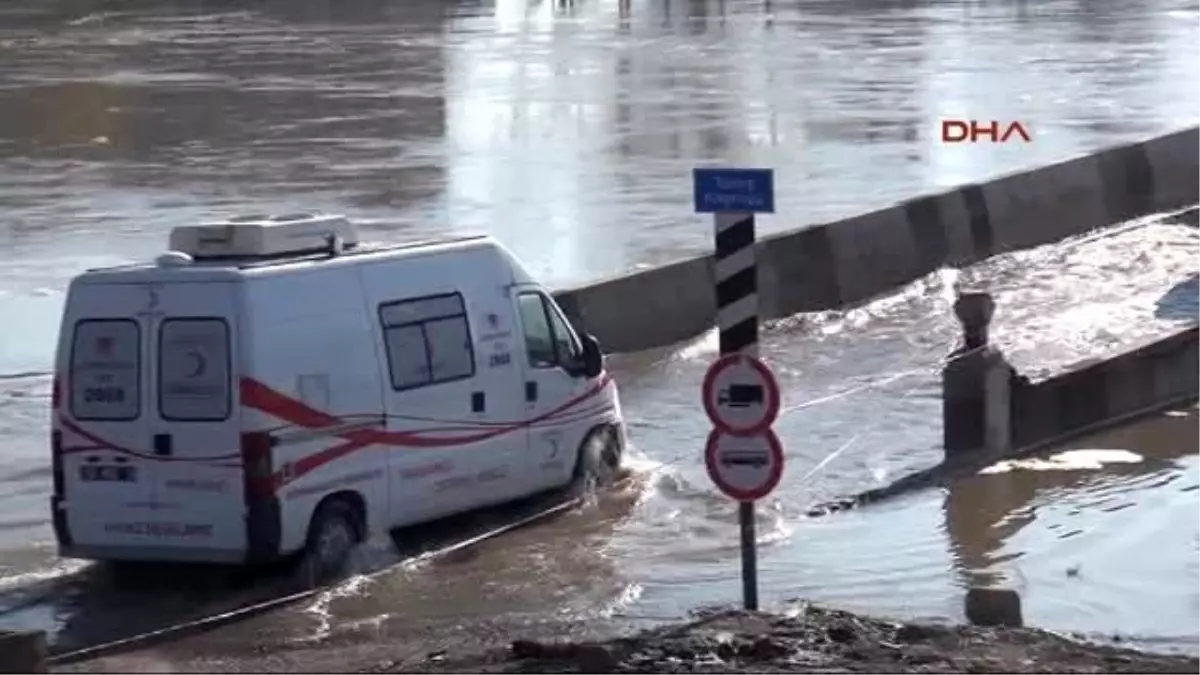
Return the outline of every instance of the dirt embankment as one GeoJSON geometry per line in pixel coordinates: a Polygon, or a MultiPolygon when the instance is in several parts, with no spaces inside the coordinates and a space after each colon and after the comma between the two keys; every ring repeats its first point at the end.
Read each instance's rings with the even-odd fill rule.
{"type": "Polygon", "coordinates": [[[380,664],[370,672],[481,673],[641,672],[646,673],[708,672],[713,673],[853,672],[946,673],[1197,673],[1200,667],[1196,658],[1157,655],[1080,643],[1037,629],[958,627],[892,623],[812,606],[795,617],[733,611],[716,613],[688,623],[660,627],[628,637],[592,642],[543,642],[518,639],[507,648],[475,653],[438,652],[416,659],[380,664]]]}

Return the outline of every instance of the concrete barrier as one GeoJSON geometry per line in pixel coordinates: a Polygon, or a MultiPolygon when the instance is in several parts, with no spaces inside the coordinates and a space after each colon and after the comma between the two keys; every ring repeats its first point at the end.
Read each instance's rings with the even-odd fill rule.
{"type": "Polygon", "coordinates": [[[716,311],[711,258],[698,256],[633,274],[619,276],[581,287],[556,293],[555,298],[575,326],[596,336],[606,352],[622,352],[635,351],[674,343],[697,335],[712,327],[716,311]]]}
{"type": "Polygon", "coordinates": [[[1082,364],[1046,380],[1017,387],[1011,393],[1011,432],[1014,446],[1018,448],[1035,447],[1060,438],[1074,436],[1102,425],[1110,425],[1200,398],[1200,328],[1191,327],[1106,360],[1082,364]]]}
{"type": "Polygon", "coordinates": [[[40,631],[10,631],[0,630],[0,673],[49,673],[47,659],[47,648],[45,634],[40,631]]]}
{"type": "Polygon", "coordinates": [[[1030,456],[1074,439],[1200,400],[1200,326],[1192,325],[1112,357],[1073,365],[1050,377],[1035,381],[1018,373],[997,349],[987,341],[994,302],[986,292],[961,295],[954,308],[963,326],[963,344],[951,354],[943,370],[943,432],[944,460],[937,465],[902,477],[884,486],[817,504],[807,512],[814,517],[940,485],[977,472],[998,461],[1030,456]]]}
{"type": "Polygon", "coordinates": [[[1037,382],[1019,374],[987,339],[993,301],[987,293],[971,293],[961,296],[955,306],[964,330],[964,343],[943,370],[943,420],[945,456],[948,462],[979,455],[986,460],[1024,452],[1171,407],[1200,399],[1200,327],[1191,326],[1104,360],[1092,359],[1037,382]]]}
{"type": "MultiPolygon", "coordinates": [[[[807,227],[764,238],[758,243],[760,315],[767,319],[852,306],[910,283],[944,266],[966,266],[1000,253],[1038,246],[1143,215],[1186,208],[1200,201],[1200,129],[1192,128],[1142,142],[1117,147],[1029,171],[1003,176],[984,184],[965,185],[944,193],[926,196],[841,221],[807,227]]],[[[715,323],[711,256],[701,256],[556,292],[556,297],[577,326],[595,335],[608,352],[634,351],[671,344],[701,334],[715,323]]]]}

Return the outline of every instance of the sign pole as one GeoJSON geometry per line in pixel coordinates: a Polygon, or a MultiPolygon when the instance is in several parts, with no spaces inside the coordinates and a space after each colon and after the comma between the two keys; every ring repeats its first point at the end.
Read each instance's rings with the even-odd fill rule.
{"type": "Polygon", "coordinates": [[[758,595],[755,504],[779,485],[785,458],[778,438],[770,427],[778,416],[780,401],[779,385],[767,366],[758,360],[759,309],[755,239],[755,213],[774,213],[774,181],[771,169],[721,168],[694,168],[693,173],[693,193],[695,212],[714,214],[714,273],[720,358],[710,366],[701,388],[705,411],[714,426],[705,449],[705,464],[711,479],[722,492],[739,502],[739,516],[744,607],[752,611],[759,609],[758,595]]]}
{"type": "MultiPolygon", "coordinates": [[[[758,312],[757,269],[755,253],[755,218],[753,213],[735,212],[719,212],[714,214],[715,238],[715,271],[719,349],[721,355],[739,353],[758,358],[758,312]]],[[[748,610],[758,610],[757,558],[756,553],[756,517],[754,501],[739,501],[739,514],[744,608],[748,610]]]]}

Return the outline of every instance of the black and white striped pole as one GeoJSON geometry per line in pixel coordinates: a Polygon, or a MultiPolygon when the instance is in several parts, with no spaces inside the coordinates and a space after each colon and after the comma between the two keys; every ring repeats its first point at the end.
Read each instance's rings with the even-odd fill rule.
{"type": "Polygon", "coordinates": [[[695,169],[693,179],[696,212],[714,213],[714,273],[720,358],[710,366],[702,388],[705,411],[714,426],[705,449],[705,462],[710,476],[720,490],[739,502],[739,516],[744,606],[750,610],[758,610],[755,502],[773,491],[782,476],[783,450],[771,427],[779,411],[780,393],[772,373],[758,358],[759,311],[755,246],[755,212],[773,212],[773,176],[770,170],[742,169],[695,169]]]}
{"type": "MultiPolygon", "coordinates": [[[[715,270],[719,351],[721,355],[741,353],[754,357],[758,357],[758,313],[757,268],[755,253],[755,217],[753,213],[719,212],[714,215],[715,235],[715,270]]],[[[748,610],[758,610],[755,502],[741,500],[738,505],[744,606],[748,610]]]]}
{"type": "Polygon", "coordinates": [[[757,264],[755,253],[756,226],[754,213],[719,212],[714,215],[715,237],[714,269],[716,288],[718,334],[720,354],[742,353],[758,357],[758,309],[757,264]]]}

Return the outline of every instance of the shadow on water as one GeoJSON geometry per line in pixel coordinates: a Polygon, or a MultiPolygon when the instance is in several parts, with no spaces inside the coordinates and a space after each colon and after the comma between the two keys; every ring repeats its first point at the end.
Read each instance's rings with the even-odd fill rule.
{"type": "Polygon", "coordinates": [[[1185,320],[1196,321],[1200,312],[1200,274],[1192,274],[1188,278],[1172,287],[1156,302],[1155,318],[1171,320],[1185,320]]]}
{"type": "MultiPolygon", "coordinates": [[[[1168,289],[1154,306],[1154,318],[1162,318],[1171,321],[1195,321],[1200,318],[1200,275],[1192,275],[1168,289]]],[[[1200,229],[1200,209],[1193,209],[1177,215],[1174,220],[1182,225],[1200,229]]]]}
{"type": "MultiPolygon", "coordinates": [[[[956,481],[947,492],[944,504],[946,527],[964,585],[993,587],[1027,583],[1019,569],[1014,580],[1010,574],[1024,554],[1013,543],[1021,531],[1040,519],[1051,540],[1044,549],[1058,559],[1058,570],[1068,578],[1078,575],[1088,555],[1088,544],[1073,545],[1060,542],[1079,536],[1096,523],[1095,519],[1138,506],[1140,501],[1156,497],[1137,493],[1162,486],[1182,477],[1178,460],[1197,453],[1200,444],[1195,407],[1149,418],[1116,430],[1070,443],[1037,457],[999,462],[974,476],[956,481]],[[1086,511],[1084,518],[1071,519],[1086,511]]],[[[1124,555],[1135,560],[1145,552],[1133,545],[1124,555]]],[[[1110,525],[1103,531],[1119,538],[1124,535],[1110,525]]],[[[1174,492],[1190,492],[1196,487],[1190,484],[1174,492]]]]}

